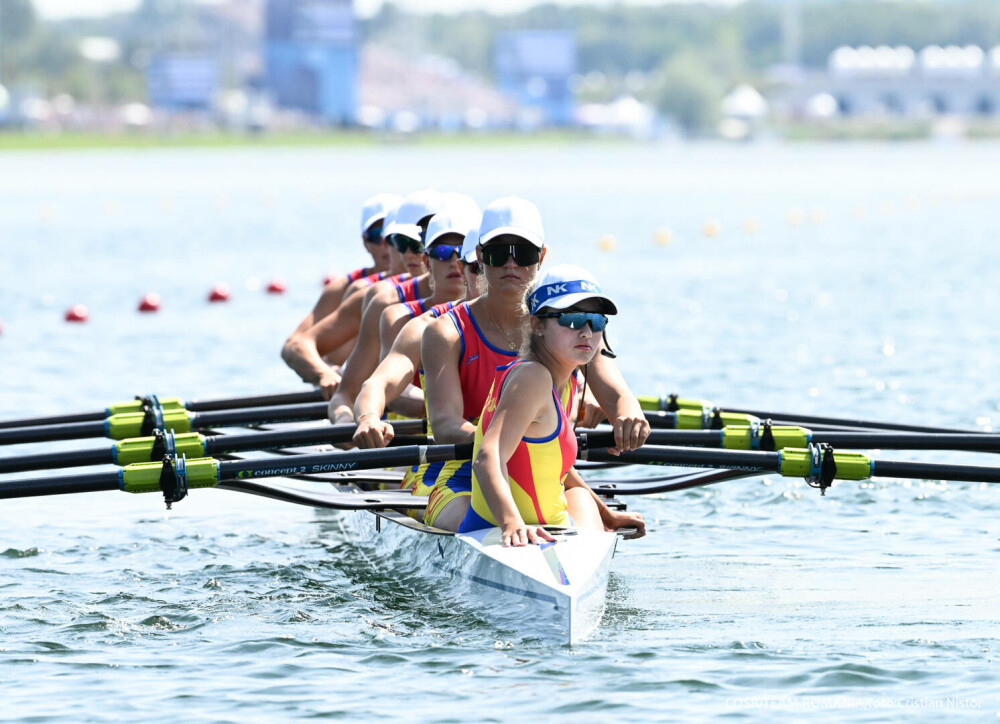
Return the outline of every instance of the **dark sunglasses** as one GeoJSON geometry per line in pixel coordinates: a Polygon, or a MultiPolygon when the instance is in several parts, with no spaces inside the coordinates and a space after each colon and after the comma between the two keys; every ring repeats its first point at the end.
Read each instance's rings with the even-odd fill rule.
{"type": "Polygon", "coordinates": [[[604,314],[591,312],[558,312],[536,315],[539,318],[556,318],[559,325],[574,330],[582,329],[585,324],[589,323],[593,332],[602,332],[606,327],[608,323],[608,319],[604,314]]]}
{"type": "Polygon", "coordinates": [[[482,270],[479,261],[470,262],[466,261],[463,258],[462,263],[475,275],[480,274],[482,270]]]}
{"type": "Polygon", "coordinates": [[[515,264],[522,267],[537,264],[540,258],[541,250],[532,244],[487,244],[480,247],[483,262],[488,265],[494,267],[504,266],[508,258],[513,257],[515,264]]]}
{"type": "Polygon", "coordinates": [[[420,254],[424,253],[424,246],[422,241],[412,239],[401,234],[391,234],[386,240],[396,248],[401,253],[405,253],[409,251],[415,254],[420,254]]]}
{"type": "Polygon", "coordinates": [[[461,250],[461,246],[441,244],[437,244],[426,249],[426,254],[431,258],[440,261],[448,261],[456,257],[460,256],[461,250]]]}
{"type": "Polygon", "coordinates": [[[364,242],[371,244],[379,245],[383,243],[382,233],[383,229],[383,225],[380,223],[375,223],[363,232],[362,237],[364,242]]]}

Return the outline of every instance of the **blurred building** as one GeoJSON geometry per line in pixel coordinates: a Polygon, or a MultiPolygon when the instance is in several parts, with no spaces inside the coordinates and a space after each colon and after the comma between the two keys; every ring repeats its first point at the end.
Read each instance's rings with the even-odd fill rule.
{"type": "Polygon", "coordinates": [[[997,116],[1000,112],[1000,46],[986,52],[976,46],[928,46],[917,52],[908,47],[851,47],[843,46],[830,54],[826,71],[805,76],[788,90],[782,101],[793,114],[808,117],[875,117],[932,118],[938,116],[997,116]]]}
{"type": "Polygon", "coordinates": [[[327,123],[352,124],[356,121],[358,58],[358,40],[352,0],[267,0],[265,23],[265,85],[278,106],[300,110],[315,116],[327,123]]]}
{"type": "Polygon", "coordinates": [[[147,92],[149,104],[155,108],[170,110],[211,110],[219,87],[219,61],[215,55],[198,55],[171,53],[162,53],[153,57],[147,69],[147,92]]]}
{"type": "Polygon", "coordinates": [[[546,125],[567,126],[574,122],[575,100],[571,82],[577,71],[576,36],[570,31],[514,31],[500,34],[495,42],[494,67],[497,87],[515,100],[522,109],[521,125],[534,126],[546,125]]]}
{"type": "Polygon", "coordinates": [[[365,46],[361,55],[359,124],[373,129],[406,132],[431,129],[444,130],[471,130],[505,128],[513,126],[516,120],[517,106],[513,100],[466,71],[454,60],[437,56],[407,57],[383,46],[370,44],[365,46]]]}

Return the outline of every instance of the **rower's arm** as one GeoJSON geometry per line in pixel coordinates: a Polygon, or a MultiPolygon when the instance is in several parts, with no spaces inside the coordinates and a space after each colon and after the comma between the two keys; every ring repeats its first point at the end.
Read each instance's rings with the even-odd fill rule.
{"type": "Polygon", "coordinates": [[[635,528],[636,532],[626,537],[631,539],[645,536],[645,523],[641,514],[637,513],[613,511],[608,507],[603,499],[592,491],[575,467],[569,470],[563,482],[566,489],[579,488],[585,489],[595,502],[603,525],[606,531],[612,532],[622,528],[635,528]]]}
{"type": "Polygon", "coordinates": [[[354,404],[362,385],[369,377],[378,365],[379,340],[378,335],[379,320],[385,307],[381,300],[375,300],[363,313],[356,342],[345,364],[340,383],[335,394],[331,399],[330,416],[335,422],[347,422],[353,419],[350,415],[350,409],[354,404]]]}
{"type": "Polygon", "coordinates": [[[318,321],[335,311],[340,304],[345,291],[350,283],[349,278],[345,275],[333,280],[325,286],[313,309],[302,321],[290,337],[296,334],[304,332],[310,328],[318,321]]]}
{"type": "Polygon", "coordinates": [[[446,444],[456,444],[474,441],[475,426],[463,417],[464,401],[459,374],[461,343],[457,329],[448,315],[443,315],[428,326],[424,333],[421,345],[421,356],[425,373],[425,396],[427,403],[429,423],[434,432],[436,442],[446,444]]]}
{"type": "Polygon", "coordinates": [[[397,398],[405,389],[419,365],[420,343],[424,324],[414,320],[404,328],[389,354],[379,365],[371,376],[362,386],[354,406],[355,419],[360,420],[354,436],[354,443],[362,448],[383,447],[392,439],[392,432],[380,419],[386,408],[387,401],[397,398]]]}
{"type": "Polygon", "coordinates": [[[631,451],[641,446],[649,435],[650,427],[637,398],[630,390],[614,360],[598,353],[590,364],[590,371],[588,381],[598,402],[613,426],[617,451],[631,451]]]}
{"type": "Polygon", "coordinates": [[[319,322],[303,332],[294,334],[285,343],[282,350],[282,358],[303,380],[320,386],[327,400],[333,394],[340,381],[340,375],[328,365],[322,357],[354,338],[357,334],[360,321],[360,299],[357,304],[345,304],[319,322]]]}
{"type": "Polygon", "coordinates": [[[473,473],[489,509],[501,530],[504,545],[522,545],[540,539],[552,540],[543,529],[526,526],[513,497],[508,477],[507,465],[532,422],[538,418],[551,399],[551,378],[543,366],[524,365],[510,372],[488,429],[484,433],[476,456],[472,463],[473,473]]]}

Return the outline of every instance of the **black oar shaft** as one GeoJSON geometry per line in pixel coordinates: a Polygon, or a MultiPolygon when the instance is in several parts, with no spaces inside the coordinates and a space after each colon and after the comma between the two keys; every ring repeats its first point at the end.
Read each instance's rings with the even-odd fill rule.
{"type": "Polygon", "coordinates": [[[869,420],[822,416],[803,415],[791,413],[742,409],[732,409],[727,407],[726,410],[730,412],[753,415],[762,419],[782,420],[784,424],[794,424],[808,426],[828,426],[859,428],[879,430],[888,430],[904,432],[944,433],[954,433],[969,432],[953,428],[949,428],[891,423],[869,420]]]}
{"type": "MultiPolygon", "coordinates": [[[[351,423],[313,428],[250,433],[241,435],[214,436],[206,439],[205,444],[206,455],[213,456],[218,454],[256,450],[261,451],[300,446],[338,443],[349,440],[356,429],[356,424],[351,423]]],[[[392,421],[394,432],[400,435],[423,432],[426,424],[423,420],[392,421]]]]}
{"type": "Polygon", "coordinates": [[[7,458],[0,458],[0,473],[22,472],[26,471],[59,468],[105,464],[114,464],[114,456],[111,448],[89,450],[79,450],[26,455],[7,458]]]}
{"type": "Polygon", "coordinates": [[[600,462],[618,462],[624,464],[658,464],[688,467],[724,468],[734,470],[768,472],[778,472],[780,465],[780,457],[779,453],[759,452],[748,452],[736,450],[712,450],[697,448],[665,447],[643,447],[636,451],[614,455],[603,449],[591,449],[587,451],[585,459],[600,462]]]}
{"type": "Polygon", "coordinates": [[[0,445],[28,443],[48,441],[100,437],[105,435],[105,424],[103,420],[88,422],[81,422],[44,426],[35,426],[11,428],[0,430],[0,445]]]}
{"type": "Polygon", "coordinates": [[[116,470],[110,472],[92,473],[70,476],[62,476],[46,478],[38,478],[0,482],[0,499],[27,497],[115,490],[119,490],[119,474],[116,470]]]}
{"type": "Polygon", "coordinates": [[[202,412],[193,415],[192,429],[201,429],[228,426],[237,426],[251,424],[266,424],[280,422],[319,420],[327,418],[328,402],[274,406],[263,408],[248,408],[202,412]]]}
{"type": "Polygon", "coordinates": [[[935,479],[968,482],[1000,483],[1000,468],[978,466],[935,463],[926,463],[902,461],[881,461],[877,460],[872,462],[872,476],[926,479],[931,480],[935,479]]]}
{"type": "Polygon", "coordinates": [[[102,420],[106,417],[107,412],[102,410],[87,413],[65,414],[40,417],[0,421],[0,429],[40,426],[69,423],[88,422],[102,420]]]}
{"type": "Polygon", "coordinates": [[[237,397],[203,400],[195,400],[185,403],[185,408],[193,412],[214,411],[255,407],[266,407],[284,405],[295,405],[323,401],[322,393],[317,389],[306,391],[253,396],[237,397]]]}
{"type": "Polygon", "coordinates": [[[472,456],[472,444],[456,445],[407,446],[395,448],[304,455],[274,459],[223,461],[219,463],[219,480],[342,472],[369,468],[403,466],[467,458],[472,456]]]}
{"type": "Polygon", "coordinates": [[[850,432],[830,431],[817,431],[812,434],[812,442],[824,442],[840,448],[895,449],[922,449],[994,452],[1000,451],[1000,434],[974,433],[850,432]]]}

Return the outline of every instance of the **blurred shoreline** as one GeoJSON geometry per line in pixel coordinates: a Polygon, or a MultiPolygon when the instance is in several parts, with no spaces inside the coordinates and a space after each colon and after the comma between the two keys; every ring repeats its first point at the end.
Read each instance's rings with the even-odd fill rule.
{"type": "MultiPolygon", "coordinates": [[[[555,129],[531,133],[515,132],[422,132],[407,134],[380,133],[362,130],[336,129],[310,129],[270,132],[184,130],[162,130],[137,129],[111,132],[79,131],[0,131],[0,152],[27,150],[67,150],[133,148],[217,148],[331,146],[337,147],[450,146],[467,147],[573,145],[643,145],[719,143],[719,138],[688,138],[669,136],[651,139],[618,134],[604,134],[572,129],[555,129]]],[[[790,125],[779,129],[763,129],[747,138],[729,142],[734,148],[753,143],[894,142],[976,142],[1000,140],[1000,124],[962,124],[956,127],[927,123],[844,123],[790,125]]]]}

